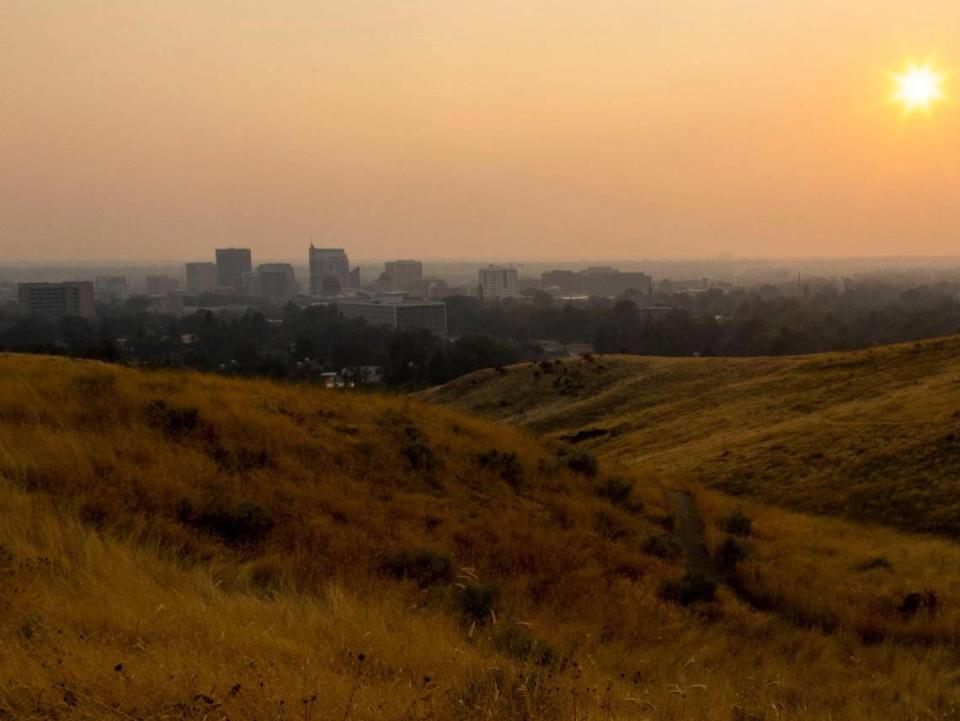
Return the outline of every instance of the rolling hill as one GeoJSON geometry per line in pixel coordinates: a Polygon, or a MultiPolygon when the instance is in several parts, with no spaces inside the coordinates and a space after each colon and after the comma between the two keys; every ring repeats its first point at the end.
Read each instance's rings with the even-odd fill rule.
{"type": "Polygon", "coordinates": [[[521,426],[628,466],[640,477],[669,484],[695,482],[735,495],[744,495],[793,509],[885,524],[903,529],[960,537],[960,338],[947,338],[853,352],[782,358],[657,358],[610,356],[523,365],[477,373],[426,393],[423,398],[521,426]]]}
{"type": "MultiPolygon", "coordinates": [[[[171,371],[143,372],[94,362],[0,354],[0,718],[23,719],[535,719],[882,719],[947,718],[960,704],[955,646],[960,637],[960,550],[950,543],[796,514],[658,483],[653,478],[518,428],[402,397],[340,392],[171,371]]],[[[603,359],[604,370],[629,382],[630,362],[603,359]]],[[[510,369],[500,380],[520,379],[527,370],[510,369]]]]}

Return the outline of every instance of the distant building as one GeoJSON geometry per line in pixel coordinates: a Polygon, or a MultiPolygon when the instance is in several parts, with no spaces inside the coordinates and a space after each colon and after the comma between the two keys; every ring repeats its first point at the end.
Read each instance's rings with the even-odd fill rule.
{"type": "Polygon", "coordinates": [[[261,290],[260,275],[258,271],[251,271],[243,272],[241,276],[240,286],[239,290],[240,294],[249,297],[258,297],[262,295],[261,290]]]}
{"type": "Polygon", "coordinates": [[[216,250],[217,284],[219,288],[229,289],[240,292],[243,274],[252,272],[252,258],[250,249],[242,248],[225,248],[216,250]]]}
{"type": "Polygon", "coordinates": [[[545,289],[554,289],[560,293],[565,294],[572,294],[580,292],[580,273],[572,270],[556,270],[547,272],[541,274],[541,286],[545,289]]]}
{"type": "Polygon", "coordinates": [[[179,280],[167,275],[146,275],[146,294],[152,296],[164,296],[171,293],[175,293],[179,288],[179,280]]]}
{"type": "Polygon", "coordinates": [[[94,283],[90,281],[58,282],[57,283],[37,282],[18,283],[18,303],[21,311],[29,314],[44,316],[48,318],[58,318],[66,316],[76,316],[89,318],[96,317],[94,283]]]}
{"type": "Polygon", "coordinates": [[[348,257],[344,249],[324,248],[316,248],[311,244],[309,251],[310,291],[312,295],[335,295],[352,286],[348,257]]]}
{"type": "Polygon", "coordinates": [[[123,276],[98,276],[95,280],[95,296],[97,301],[104,303],[110,303],[117,304],[122,303],[128,298],[128,291],[127,278],[123,276]]]}
{"type": "Polygon", "coordinates": [[[17,283],[10,281],[0,281],[0,303],[16,302],[17,298],[17,283]]]}
{"type": "Polygon", "coordinates": [[[580,295],[591,296],[615,297],[631,291],[638,301],[649,301],[653,292],[653,282],[650,276],[641,272],[622,272],[616,268],[604,266],[600,267],[590,267],[582,271],[556,270],[543,273],[541,277],[542,288],[560,296],[580,295]]]}
{"type": "Polygon", "coordinates": [[[259,278],[260,294],[265,297],[272,298],[288,298],[294,295],[297,290],[296,281],[293,266],[288,263],[270,263],[258,265],[257,271],[259,278]]]}
{"type": "Polygon", "coordinates": [[[482,298],[487,300],[514,297],[519,294],[518,273],[516,268],[492,265],[487,267],[479,269],[479,287],[482,298]]]}
{"type": "Polygon", "coordinates": [[[186,279],[187,291],[192,294],[197,294],[214,291],[218,284],[218,269],[216,264],[212,262],[193,262],[191,263],[186,263],[186,279]]]}
{"type": "Polygon", "coordinates": [[[595,296],[613,297],[621,295],[629,290],[637,291],[641,296],[651,297],[653,290],[653,282],[650,276],[641,272],[622,272],[615,268],[605,267],[592,267],[580,272],[580,292],[595,296]]]}
{"type": "Polygon", "coordinates": [[[379,285],[381,290],[390,292],[401,291],[410,291],[414,289],[417,283],[423,279],[423,262],[412,260],[397,260],[385,262],[385,272],[380,276],[379,285]]]}
{"type": "Polygon", "coordinates": [[[441,337],[446,337],[447,331],[446,304],[442,302],[401,300],[396,298],[356,300],[337,300],[337,309],[344,317],[362,319],[372,326],[387,326],[401,331],[425,329],[441,337]]]}

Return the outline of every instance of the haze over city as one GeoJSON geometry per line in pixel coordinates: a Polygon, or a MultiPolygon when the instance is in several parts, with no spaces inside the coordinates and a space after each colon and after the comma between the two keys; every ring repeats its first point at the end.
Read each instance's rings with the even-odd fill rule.
{"type": "Polygon", "coordinates": [[[0,91],[4,101],[0,150],[0,257],[8,261],[169,261],[205,258],[213,246],[254,246],[263,259],[301,259],[308,242],[348,248],[356,258],[492,259],[681,258],[716,256],[863,256],[955,254],[960,215],[957,198],[960,143],[955,38],[960,6],[942,0],[825,2],[702,1],[628,2],[381,0],[374,2],[163,2],[9,0],[0,7],[0,91]],[[892,101],[893,76],[911,63],[933,63],[943,75],[943,98],[930,112],[909,113],[892,101]]]}

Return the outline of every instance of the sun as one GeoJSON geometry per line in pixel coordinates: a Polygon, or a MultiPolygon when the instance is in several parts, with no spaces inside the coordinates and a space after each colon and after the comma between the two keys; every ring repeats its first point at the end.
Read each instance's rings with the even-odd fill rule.
{"type": "Polygon", "coordinates": [[[929,63],[922,65],[911,63],[904,72],[894,75],[895,90],[893,99],[901,104],[908,113],[918,110],[929,111],[932,105],[944,97],[943,86],[944,76],[929,63]]]}

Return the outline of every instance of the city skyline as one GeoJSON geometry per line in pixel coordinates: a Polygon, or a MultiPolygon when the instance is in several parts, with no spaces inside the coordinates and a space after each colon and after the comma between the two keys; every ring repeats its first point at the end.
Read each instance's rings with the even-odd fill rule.
{"type": "Polygon", "coordinates": [[[960,8],[943,0],[825,2],[675,2],[664,5],[612,0],[589,5],[533,0],[526,4],[388,0],[359,4],[290,0],[275,8],[216,0],[154,4],[111,0],[65,3],[10,0],[0,11],[0,38],[7,61],[0,70],[0,90],[7,99],[0,163],[15,170],[0,176],[0,255],[8,260],[191,260],[198,246],[259,246],[263,260],[290,260],[306,242],[350,248],[355,258],[619,260],[673,258],[946,255],[953,251],[960,212],[954,200],[960,175],[960,118],[954,69],[960,61],[951,29],[960,24],[960,8]],[[895,78],[912,61],[937,68],[936,107],[904,100],[929,112],[905,113],[892,99],[895,78]]]}

